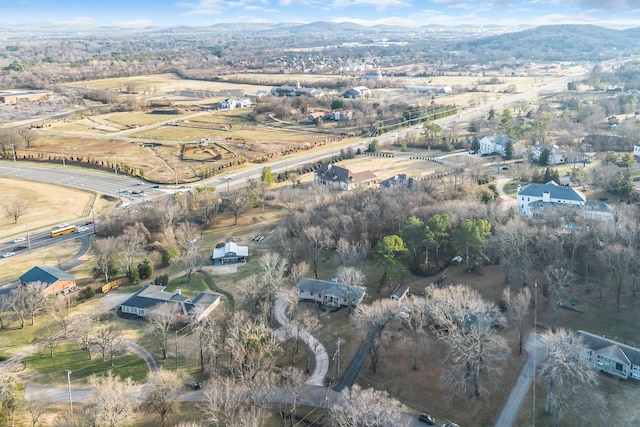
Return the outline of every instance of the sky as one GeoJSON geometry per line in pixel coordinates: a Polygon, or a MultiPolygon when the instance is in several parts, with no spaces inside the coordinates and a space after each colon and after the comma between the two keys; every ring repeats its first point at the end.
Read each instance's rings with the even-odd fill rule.
{"type": "Polygon", "coordinates": [[[433,24],[446,26],[463,25],[491,25],[514,26],[523,25],[592,24],[616,28],[640,27],[640,0],[494,0],[488,1],[466,0],[108,0],[0,0],[0,23],[31,23],[44,22],[93,26],[173,26],[177,25],[206,26],[218,23],[289,22],[305,23],[318,21],[341,22],[352,22],[367,26],[379,24],[418,26],[433,24]]]}

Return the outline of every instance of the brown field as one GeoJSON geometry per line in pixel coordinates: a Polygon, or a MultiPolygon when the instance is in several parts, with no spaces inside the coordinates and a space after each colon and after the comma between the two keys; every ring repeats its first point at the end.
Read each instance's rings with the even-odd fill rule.
{"type": "Polygon", "coordinates": [[[226,92],[235,91],[239,91],[243,93],[249,93],[261,90],[269,91],[272,86],[244,84],[195,80],[185,80],[173,74],[158,74],[153,75],[93,80],[71,84],[75,86],[93,89],[123,90],[128,85],[132,85],[138,88],[140,92],[146,91],[151,96],[156,96],[159,94],[167,94],[184,91],[193,91],[193,98],[201,96],[198,91],[222,92],[216,96],[224,97],[226,92]]]}
{"type": "Polygon", "coordinates": [[[8,178],[0,178],[0,186],[2,190],[2,204],[8,203],[15,198],[26,201],[29,207],[25,215],[20,217],[17,224],[13,224],[13,219],[5,218],[3,208],[0,223],[0,238],[6,238],[26,234],[27,228],[31,231],[44,229],[63,222],[71,222],[88,215],[87,208],[91,208],[95,199],[94,193],[77,189],[49,184],[8,178]]]}

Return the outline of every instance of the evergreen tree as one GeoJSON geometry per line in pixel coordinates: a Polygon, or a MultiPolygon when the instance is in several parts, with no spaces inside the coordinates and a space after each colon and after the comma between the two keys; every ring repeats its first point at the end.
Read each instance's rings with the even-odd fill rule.
{"type": "Polygon", "coordinates": [[[474,135],[471,142],[471,151],[475,152],[473,153],[478,153],[480,150],[480,144],[478,139],[476,135],[474,135]]]}
{"type": "Polygon", "coordinates": [[[547,167],[545,170],[542,180],[543,183],[547,183],[552,180],[553,180],[552,175],[551,169],[547,167]]]}
{"type": "Polygon", "coordinates": [[[539,164],[544,165],[548,165],[551,154],[550,150],[547,148],[546,148],[541,152],[539,160],[539,164]]]}
{"type": "Polygon", "coordinates": [[[505,148],[505,152],[504,159],[506,160],[510,160],[513,158],[514,154],[514,146],[512,141],[510,140],[509,140],[506,145],[505,148]]]}

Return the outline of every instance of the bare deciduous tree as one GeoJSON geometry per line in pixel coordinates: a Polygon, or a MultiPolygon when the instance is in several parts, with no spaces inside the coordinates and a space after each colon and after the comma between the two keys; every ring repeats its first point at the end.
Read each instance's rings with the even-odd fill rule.
{"type": "MultiPolygon", "coordinates": [[[[576,282],[576,277],[574,273],[561,267],[557,267],[552,265],[549,265],[543,269],[544,272],[549,291],[549,295],[552,300],[551,303],[551,307],[554,314],[554,319],[557,315],[557,306],[563,303],[563,300],[570,298],[573,287],[576,282]]],[[[557,318],[553,320],[557,322],[557,318]]]]}
{"type": "Polygon", "coordinates": [[[91,425],[115,427],[129,419],[138,403],[139,392],[137,391],[131,378],[122,379],[118,376],[109,372],[102,376],[96,376],[95,374],[90,377],[90,382],[94,389],[91,394],[87,404],[92,410],[84,412],[91,415],[93,419],[87,420],[91,425]]]}
{"type": "Polygon", "coordinates": [[[149,378],[147,383],[149,386],[149,392],[145,401],[146,406],[150,408],[160,416],[161,422],[163,427],[167,427],[168,416],[175,410],[178,400],[184,389],[182,377],[177,372],[169,371],[161,368],[157,371],[149,373],[149,378]]]}
{"type": "Polygon", "coordinates": [[[303,231],[311,248],[312,256],[312,264],[314,273],[316,280],[318,277],[318,270],[321,253],[327,250],[333,243],[330,231],[324,228],[316,226],[310,226],[303,231]]]}
{"type": "Polygon", "coordinates": [[[118,255],[116,258],[121,267],[128,276],[136,259],[140,255],[145,241],[145,234],[142,229],[146,230],[142,224],[138,223],[134,226],[127,227],[122,234],[117,239],[117,247],[118,255]]]}
{"type": "Polygon", "coordinates": [[[261,407],[250,404],[250,397],[249,392],[242,384],[238,384],[231,378],[226,378],[214,377],[205,385],[201,407],[207,418],[206,419],[210,424],[222,427],[232,427],[244,425],[251,426],[260,426],[263,418],[263,411],[261,407]]]}
{"type": "Polygon", "coordinates": [[[362,304],[358,305],[353,314],[353,320],[366,341],[371,343],[369,350],[372,372],[376,372],[380,354],[380,349],[383,342],[382,333],[387,323],[396,316],[399,311],[399,307],[396,301],[389,299],[376,300],[370,305],[362,304]]]}
{"type": "Polygon", "coordinates": [[[518,293],[512,293],[511,289],[507,288],[503,290],[503,297],[507,310],[506,315],[507,321],[517,328],[519,335],[519,354],[522,354],[523,337],[525,329],[525,320],[531,304],[531,290],[527,287],[523,287],[518,293]]]}
{"type": "Polygon", "coordinates": [[[496,305],[484,301],[476,291],[463,285],[439,288],[433,286],[427,287],[427,298],[430,302],[433,320],[442,331],[441,336],[446,342],[448,349],[446,357],[449,366],[442,380],[444,386],[463,393],[469,393],[472,399],[484,397],[490,390],[491,386],[497,385],[502,369],[501,362],[505,360],[508,354],[508,349],[505,339],[497,333],[496,326],[503,324],[503,319],[496,305]]]}
{"type": "MultiPolygon", "coordinates": [[[[561,328],[554,332],[550,331],[543,332],[543,338],[547,348],[547,358],[541,362],[538,380],[547,386],[547,396],[545,408],[548,413],[553,411],[554,421],[554,426],[557,427],[564,410],[574,408],[573,403],[583,394],[595,397],[598,393],[596,386],[598,382],[597,371],[591,363],[585,359],[586,349],[581,338],[568,330],[561,328]]],[[[580,415],[574,412],[573,415],[580,415]]],[[[597,402],[594,397],[593,402],[597,402]]]]}
{"type": "Polygon", "coordinates": [[[26,214],[29,210],[29,206],[26,200],[21,198],[15,197],[17,198],[12,199],[9,203],[4,205],[5,214],[7,218],[13,219],[15,225],[18,222],[19,218],[26,214]]]}
{"type": "Polygon", "coordinates": [[[373,389],[363,389],[356,385],[344,392],[344,401],[341,403],[332,407],[330,411],[330,416],[333,423],[339,427],[353,427],[366,426],[379,427],[396,426],[403,425],[400,416],[406,409],[401,403],[389,396],[387,392],[373,389]]]}
{"type": "Polygon", "coordinates": [[[99,271],[104,275],[105,283],[109,282],[111,273],[110,266],[113,256],[117,253],[118,241],[113,237],[109,237],[101,240],[96,240],[94,244],[94,251],[96,255],[96,264],[99,271]]]}
{"type": "Polygon", "coordinates": [[[96,344],[101,350],[103,364],[106,360],[106,355],[107,349],[110,349],[112,341],[120,337],[122,333],[115,325],[111,324],[100,324],[94,331],[92,335],[92,342],[96,344]]]}
{"type": "Polygon", "coordinates": [[[147,318],[150,326],[149,330],[156,343],[159,345],[162,352],[162,358],[166,360],[169,346],[168,339],[171,328],[177,320],[178,316],[181,312],[181,308],[180,304],[174,303],[162,303],[148,311],[147,318]]]}
{"type": "Polygon", "coordinates": [[[197,250],[193,245],[187,249],[179,259],[179,264],[182,269],[185,273],[187,277],[187,283],[191,283],[192,275],[200,269],[202,260],[197,250]]]}

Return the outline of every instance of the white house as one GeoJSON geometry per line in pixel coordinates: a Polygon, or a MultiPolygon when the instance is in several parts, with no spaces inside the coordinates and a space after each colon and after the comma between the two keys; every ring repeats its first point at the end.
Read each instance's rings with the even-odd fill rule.
{"type": "Polygon", "coordinates": [[[493,134],[495,135],[486,136],[479,140],[480,148],[478,154],[483,155],[487,155],[496,153],[502,156],[506,156],[506,148],[509,142],[511,142],[513,147],[513,157],[523,157],[525,150],[525,148],[515,140],[505,135],[501,135],[493,134]]]}
{"type": "Polygon", "coordinates": [[[543,143],[537,143],[531,147],[530,156],[530,161],[538,162],[542,153],[545,149],[549,151],[549,157],[547,163],[548,165],[565,164],[565,159],[564,155],[560,152],[557,146],[549,144],[543,143]]]}
{"type": "Polygon", "coordinates": [[[636,159],[640,159],[640,144],[634,144],[633,150],[633,154],[636,159]]]}
{"type": "Polygon", "coordinates": [[[552,181],[550,181],[545,184],[530,184],[523,187],[518,186],[517,191],[517,210],[521,215],[530,217],[533,216],[532,211],[532,203],[540,201],[544,204],[552,203],[557,204],[571,204],[580,206],[584,206],[586,202],[586,197],[580,192],[569,186],[561,186],[552,181]]]}
{"type": "Polygon", "coordinates": [[[361,303],[366,293],[366,288],[361,286],[354,286],[338,283],[334,281],[329,281],[307,278],[302,278],[296,286],[301,300],[313,301],[322,305],[335,308],[346,307],[350,306],[355,307],[361,303]]]}
{"type": "Polygon", "coordinates": [[[225,264],[242,262],[246,262],[248,258],[248,246],[242,246],[238,245],[234,242],[227,242],[222,246],[214,248],[212,255],[213,264],[225,264]]]}

